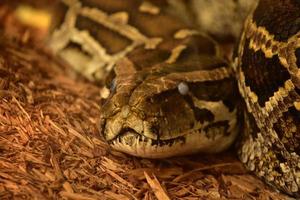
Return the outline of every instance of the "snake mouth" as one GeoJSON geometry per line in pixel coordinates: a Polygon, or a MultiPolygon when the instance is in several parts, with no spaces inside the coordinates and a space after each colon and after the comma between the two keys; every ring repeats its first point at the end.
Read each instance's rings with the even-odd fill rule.
{"type": "Polygon", "coordinates": [[[145,143],[147,143],[147,145],[156,146],[161,146],[159,147],[166,146],[171,146],[176,142],[180,142],[184,143],[185,141],[185,136],[180,136],[169,139],[164,139],[164,140],[157,138],[159,139],[153,139],[145,136],[139,133],[133,129],[128,127],[124,128],[123,128],[116,137],[108,141],[109,144],[114,145],[118,142],[119,143],[130,145],[133,145],[134,142],[145,143]]]}
{"type": "Polygon", "coordinates": [[[210,139],[203,134],[198,132],[189,132],[183,135],[169,139],[153,139],[145,136],[137,132],[131,128],[123,128],[116,137],[108,141],[108,142],[113,149],[135,156],[139,157],[148,158],[164,158],[177,156],[196,153],[202,152],[211,153],[216,153],[221,151],[225,149],[231,145],[235,137],[221,137],[210,139]]]}
{"type": "Polygon", "coordinates": [[[116,150],[121,151],[134,156],[148,158],[161,158],[174,156],[179,154],[175,151],[178,146],[184,146],[186,140],[186,136],[181,136],[174,138],[165,140],[157,139],[153,139],[145,136],[137,132],[131,128],[123,128],[120,132],[114,139],[108,141],[111,147],[116,150]]]}

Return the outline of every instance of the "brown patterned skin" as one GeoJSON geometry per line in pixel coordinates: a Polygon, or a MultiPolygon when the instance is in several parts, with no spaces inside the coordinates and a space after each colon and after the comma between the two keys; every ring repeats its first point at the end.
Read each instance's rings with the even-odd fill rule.
{"type": "Polygon", "coordinates": [[[254,13],[247,20],[240,44],[237,77],[240,92],[245,100],[247,107],[245,128],[245,133],[239,153],[241,160],[245,166],[268,183],[285,192],[294,196],[300,196],[300,95],[300,1],[294,0],[264,0],[259,3],[254,13]]]}
{"type": "MultiPolygon", "coordinates": [[[[139,62],[140,67],[149,66],[167,59],[170,55],[172,48],[180,44],[181,40],[168,40],[168,42],[164,42],[166,38],[173,38],[174,34],[178,33],[178,37],[186,37],[183,35],[195,35],[189,26],[177,19],[175,19],[165,12],[161,11],[166,5],[166,1],[154,1],[159,4],[152,7],[138,0],[128,0],[124,1],[118,0],[113,0],[109,1],[103,0],[61,0],[61,12],[63,16],[58,18],[57,23],[61,25],[55,30],[50,39],[49,44],[50,48],[71,63],[74,68],[78,70],[89,79],[94,81],[106,79],[107,73],[111,71],[116,62],[130,53],[135,60],[141,59],[139,62]],[[142,47],[150,51],[132,51],[138,48],[143,49],[142,47]],[[154,55],[151,53],[157,51],[161,52],[154,55]],[[187,31],[177,32],[183,29],[187,31]],[[82,69],[83,66],[89,70],[82,69]],[[157,56],[153,58],[150,56],[157,56]]],[[[212,53],[216,51],[215,46],[212,42],[201,39],[196,39],[193,41],[207,48],[203,49],[198,48],[199,52],[212,53]]]]}
{"type": "MultiPolygon", "coordinates": [[[[140,13],[139,20],[143,20],[143,24],[149,24],[148,31],[139,26],[140,31],[147,36],[157,37],[161,38],[161,42],[154,49],[148,49],[143,46],[138,47],[131,52],[115,66],[114,70],[116,74],[110,96],[102,106],[101,125],[101,135],[116,149],[136,156],[152,158],[159,158],[201,152],[215,153],[223,150],[230,146],[238,133],[237,118],[238,112],[237,108],[239,97],[232,72],[226,62],[216,56],[215,43],[207,37],[197,34],[191,34],[186,31],[188,27],[177,19],[161,11],[150,18],[140,17],[145,15],[149,17],[149,13],[140,13]],[[184,95],[179,93],[178,86],[182,83],[186,84],[189,89],[188,94],[184,95]],[[156,33],[150,30],[150,20],[155,31],[159,27],[164,27],[163,31],[156,33]],[[177,37],[181,33],[189,33],[184,37],[177,37]]],[[[136,5],[136,11],[127,11],[132,15],[136,15],[142,2],[136,5]]]]}
{"type": "Polygon", "coordinates": [[[233,67],[236,72],[237,85],[231,68],[220,58],[214,42],[191,28],[173,16],[166,12],[167,1],[154,1],[122,0],[62,0],[65,7],[65,18],[59,28],[54,33],[49,43],[53,50],[62,56],[88,78],[92,80],[106,79],[107,84],[112,84],[110,94],[102,106],[100,135],[115,149],[137,156],[157,158],[199,152],[218,152],[228,147],[233,141],[239,130],[237,120],[242,123],[244,119],[239,116],[239,101],[238,88],[245,101],[245,119],[243,136],[240,142],[239,157],[247,168],[276,188],[294,196],[300,196],[299,150],[300,124],[300,32],[300,9],[298,0],[262,0],[253,14],[247,19],[238,50],[239,55],[233,67]],[[189,89],[184,95],[177,91],[180,84],[189,89]]]}
{"type": "Polygon", "coordinates": [[[63,5],[67,7],[62,25],[55,31],[49,43],[53,50],[68,61],[89,79],[93,80],[106,79],[107,85],[111,85],[110,96],[103,102],[100,120],[101,127],[100,134],[113,148],[136,156],[152,158],[159,158],[201,152],[213,153],[222,151],[231,145],[238,133],[239,129],[237,122],[239,96],[236,82],[233,75],[233,71],[225,61],[218,57],[219,52],[213,40],[192,29],[180,20],[168,13],[165,8],[165,1],[159,1],[159,4],[152,4],[148,1],[132,0],[121,1],[117,0],[86,0],[82,1],[74,0],[62,0],[63,5]],[[181,95],[179,87],[183,87],[185,91],[181,95]]]}

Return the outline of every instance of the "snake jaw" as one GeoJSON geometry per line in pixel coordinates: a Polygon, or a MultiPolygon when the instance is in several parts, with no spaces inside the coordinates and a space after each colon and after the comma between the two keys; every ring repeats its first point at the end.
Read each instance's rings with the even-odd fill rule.
{"type": "Polygon", "coordinates": [[[183,155],[196,153],[201,152],[214,153],[219,152],[225,149],[231,145],[234,140],[236,135],[232,134],[227,137],[222,137],[221,134],[216,134],[216,138],[212,139],[207,138],[204,133],[200,133],[196,131],[188,133],[182,136],[167,140],[155,140],[151,139],[139,134],[132,130],[128,130],[123,133],[112,140],[109,143],[113,149],[124,152],[131,155],[140,157],[151,158],[163,158],[183,155]]]}
{"type": "Polygon", "coordinates": [[[178,133],[172,133],[160,136],[160,130],[154,128],[159,121],[151,120],[147,121],[147,120],[139,118],[137,114],[128,107],[124,107],[114,116],[106,119],[102,118],[102,128],[101,133],[113,149],[135,156],[149,158],[160,158],[176,156],[201,152],[205,152],[212,153],[219,152],[227,148],[234,140],[238,131],[236,130],[229,130],[235,134],[224,135],[223,133],[227,132],[230,127],[230,122],[224,124],[216,122],[214,126],[219,124],[219,128],[208,125],[212,123],[205,122],[203,123],[197,123],[191,128],[178,133]]]}

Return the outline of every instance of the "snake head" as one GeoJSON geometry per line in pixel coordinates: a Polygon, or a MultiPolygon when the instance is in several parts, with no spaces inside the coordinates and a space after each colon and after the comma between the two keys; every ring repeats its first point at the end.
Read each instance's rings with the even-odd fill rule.
{"type": "Polygon", "coordinates": [[[179,65],[163,63],[141,71],[133,70],[134,64],[127,59],[118,64],[115,69],[116,73],[111,90],[111,93],[102,106],[101,116],[100,117],[101,129],[100,133],[113,149],[137,156],[142,157],[157,158],[174,156],[199,152],[208,152],[212,153],[221,151],[228,147],[233,141],[238,131],[236,117],[237,113],[236,102],[239,96],[233,91],[237,91],[235,82],[226,64],[214,57],[210,58],[206,56],[196,62],[187,63],[179,65]],[[128,69],[126,74],[122,72],[121,68],[128,69]],[[182,92],[182,85],[185,86],[182,92]]]}

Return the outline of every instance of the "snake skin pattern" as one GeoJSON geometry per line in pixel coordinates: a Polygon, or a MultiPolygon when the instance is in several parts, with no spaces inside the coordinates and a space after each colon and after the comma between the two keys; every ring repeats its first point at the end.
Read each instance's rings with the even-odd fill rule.
{"type": "Polygon", "coordinates": [[[168,1],[110,0],[61,0],[64,17],[50,39],[49,44],[53,50],[89,79],[93,81],[104,80],[110,89],[109,96],[103,101],[100,119],[100,134],[113,148],[139,157],[159,158],[201,152],[213,153],[222,151],[230,146],[240,133],[238,155],[248,169],[278,189],[294,196],[300,196],[300,160],[299,156],[300,140],[300,2],[296,0],[264,0],[259,2],[257,8],[246,20],[244,30],[236,52],[236,58],[230,63],[224,60],[219,47],[212,39],[196,30],[169,13],[168,1]]]}
{"type": "Polygon", "coordinates": [[[237,77],[240,92],[245,100],[248,112],[246,114],[245,134],[239,153],[241,160],[245,166],[267,182],[275,186],[279,189],[295,196],[299,196],[300,178],[300,68],[300,1],[288,0],[264,0],[259,3],[254,13],[247,20],[240,44],[237,77]]]}

